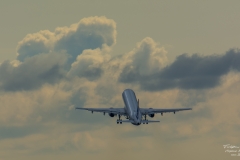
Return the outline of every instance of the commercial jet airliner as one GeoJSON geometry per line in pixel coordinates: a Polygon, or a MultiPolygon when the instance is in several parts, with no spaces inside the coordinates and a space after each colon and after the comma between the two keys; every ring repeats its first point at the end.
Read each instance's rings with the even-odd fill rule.
{"type": "Polygon", "coordinates": [[[125,106],[124,108],[77,108],[75,109],[87,110],[92,112],[103,112],[103,114],[108,113],[109,116],[111,117],[118,116],[117,123],[118,124],[127,123],[131,123],[134,125],[140,125],[141,123],[146,124],[154,122],[159,122],[161,121],[152,120],[148,120],[146,119],[147,115],[152,118],[154,117],[156,113],[161,113],[162,116],[163,114],[164,113],[169,112],[173,112],[175,115],[175,112],[187,110],[193,110],[190,108],[180,108],[170,109],[166,109],[140,108],[139,105],[139,99],[137,100],[136,96],[133,90],[129,89],[127,89],[123,91],[122,96],[125,106]],[[123,120],[122,121],[121,116],[125,116],[127,120],[123,120]]]}

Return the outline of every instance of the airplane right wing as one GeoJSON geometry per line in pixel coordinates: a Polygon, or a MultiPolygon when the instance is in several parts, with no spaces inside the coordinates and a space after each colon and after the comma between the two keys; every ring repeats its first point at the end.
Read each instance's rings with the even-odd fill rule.
{"type": "Polygon", "coordinates": [[[162,113],[172,112],[176,113],[175,112],[187,110],[192,110],[192,108],[182,108],[168,109],[155,109],[151,108],[147,109],[143,108],[140,108],[141,113],[145,115],[150,114],[159,113],[163,114],[162,113]]]}

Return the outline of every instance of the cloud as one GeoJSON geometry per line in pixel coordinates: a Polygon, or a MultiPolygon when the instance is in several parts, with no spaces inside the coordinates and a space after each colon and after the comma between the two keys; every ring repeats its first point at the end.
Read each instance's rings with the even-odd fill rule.
{"type": "Polygon", "coordinates": [[[0,82],[0,88],[7,91],[28,90],[36,89],[40,87],[44,84],[46,83],[51,84],[53,84],[57,82],[61,79],[65,77],[65,71],[63,70],[66,60],[66,55],[62,54],[56,54],[52,53],[50,54],[41,54],[28,58],[22,63],[15,67],[8,61],[3,62],[0,66],[0,75],[1,73],[0,82]]]}
{"type": "Polygon", "coordinates": [[[223,55],[219,55],[201,56],[198,54],[194,54],[190,56],[186,54],[183,54],[177,57],[177,59],[171,64],[165,67],[158,71],[148,75],[140,75],[137,68],[127,69],[125,68],[120,76],[120,82],[129,83],[139,83],[142,89],[150,91],[155,91],[175,88],[188,89],[204,89],[216,87],[220,84],[220,80],[221,76],[225,75],[231,71],[240,71],[240,51],[231,49],[223,55]]]}
{"type": "Polygon", "coordinates": [[[133,50],[124,55],[116,57],[111,57],[111,47],[116,41],[115,29],[111,32],[111,28],[115,28],[114,21],[100,17],[91,17],[69,27],[61,27],[52,32],[46,30],[26,36],[19,44],[18,49],[19,54],[18,59],[11,62],[7,61],[0,64],[0,99],[1,103],[0,110],[0,130],[4,133],[0,137],[0,159],[16,159],[14,152],[22,159],[44,158],[59,159],[86,157],[105,159],[111,159],[114,155],[125,152],[132,158],[139,159],[153,158],[161,151],[162,158],[175,159],[182,156],[183,151],[189,154],[190,159],[196,159],[195,153],[209,153],[210,149],[215,151],[218,159],[225,152],[217,150],[223,143],[240,143],[238,138],[239,124],[239,115],[238,106],[239,102],[240,80],[239,70],[239,50],[231,50],[222,55],[201,56],[197,54],[189,56],[185,54],[179,56],[173,63],[168,65],[167,52],[152,39],[148,37],[139,42],[133,50]],[[74,110],[74,107],[124,107],[121,94],[125,88],[132,88],[140,100],[140,108],[164,108],[193,107],[193,111],[180,112],[173,114],[156,115],[155,119],[162,120],[160,124],[141,125],[137,127],[130,124],[116,125],[116,117],[112,118],[96,113],[74,110]],[[93,31],[93,37],[89,36],[95,43],[96,48],[84,44],[78,45],[80,41],[88,42],[88,37],[76,38],[81,36],[86,28],[86,33],[93,31]],[[210,76],[214,77],[212,83],[206,84],[205,83],[210,76]],[[76,50],[71,51],[71,40],[77,43],[73,45],[76,50]],[[69,62],[69,55],[76,58],[71,60],[67,68],[65,63],[69,62]],[[146,148],[150,151],[148,155],[143,154],[146,148]],[[176,150],[175,154],[171,154],[172,150],[176,150]],[[199,88],[212,88],[203,90],[199,88]],[[98,39],[100,32],[102,37],[98,39]],[[57,47],[57,43],[63,45],[57,47]],[[196,81],[199,86],[195,86],[196,81]],[[140,141],[140,145],[135,142],[140,141]],[[183,150],[178,150],[184,146],[183,150]],[[218,147],[212,148],[213,145],[218,147]],[[206,151],[202,151],[203,147],[206,151]]]}
{"type": "MultiPolygon", "coordinates": [[[[112,20],[105,17],[88,17],[90,18],[85,18],[81,20],[78,24],[72,25],[70,29],[68,29],[67,33],[63,35],[60,39],[56,41],[55,48],[55,50],[65,50],[71,55],[73,60],[86,49],[92,49],[101,48],[103,44],[105,44],[109,46],[111,46],[116,43],[116,23],[112,20]]],[[[56,30],[59,31],[59,29],[56,30]]]]}
{"type": "Polygon", "coordinates": [[[147,37],[137,44],[136,48],[135,48],[130,52],[125,55],[124,59],[126,62],[125,66],[122,71],[119,77],[119,81],[125,83],[129,83],[139,81],[141,80],[139,79],[159,72],[161,68],[162,68],[167,64],[167,60],[168,60],[166,55],[167,53],[163,47],[159,48],[156,42],[152,39],[148,37],[147,37]]]}
{"type": "Polygon", "coordinates": [[[103,16],[101,17],[90,17],[82,19],[79,23],[73,24],[69,27],[60,27],[56,28],[54,32],[47,30],[43,30],[32,34],[28,34],[23,40],[19,42],[17,48],[18,60],[23,61],[28,57],[31,57],[38,54],[44,53],[48,53],[53,51],[58,52],[66,51],[70,56],[69,63],[75,62],[77,56],[81,54],[83,50],[87,49],[91,49],[102,48],[103,44],[110,46],[114,45],[116,42],[116,34],[117,36],[116,28],[116,22],[103,16]]]}
{"type": "Polygon", "coordinates": [[[73,24],[69,27],[57,27],[54,32],[47,30],[42,30],[36,33],[29,34],[18,43],[17,50],[17,59],[11,62],[7,61],[3,62],[0,66],[0,71],[1,75],[0,80],[0,88],[7,91],[28,90],[36,89],[40,87],[45,83],[52,84],[59,82],[60,79],[66,76],[69,78],[73,78],[77,76],[80,78],[86,78],[91,81],[99,79],[104,72],[102,68],[102,64],[105,60],[106,56],[102,56],[107,49],[116,43],[116,22],[103,16],[101,17],[90,17],[80,20],[79,23],[73,24]]]}
{"type": "Polygon", "coordinates": [[[42,129],[38,126],[39,127],[33,126],[20,126],[22,127],[16,126],[10,126],[10,127],[3,126],[1,127],[0,128],[1,131],[0,140],[5,139],[11,139],[15,138],[24,137],[28,135],[30,135],[38,132],[42,129]]]}
{"type": "Polygon", "coordinates": [[[68,71],[68,76],[71,77],[77,76],[80,77],[84,77],[88,79],[89,80],[95,80],[99,78],[100,78],[104,71],[103,72],[102,66],[104,61],[104,57],[103,57],[100,49],[97,49],[93,50],[87,50],[83,51],[83,53],[77,57],[77,60],[73,63],[69,72],[68,71]]]}
{"type": "Polygon", "coordinates": [[[20,61],[24,61],[26,58],[43,53],[48,53],[51,49],[51,44],[54,39],[55,34],[47,30],[43,30],[33,34],[28,34],[25,38],[24,36],[23,40],[18,43],[17,50],[17,55],[18,55],[17,59],[20,61]]]}

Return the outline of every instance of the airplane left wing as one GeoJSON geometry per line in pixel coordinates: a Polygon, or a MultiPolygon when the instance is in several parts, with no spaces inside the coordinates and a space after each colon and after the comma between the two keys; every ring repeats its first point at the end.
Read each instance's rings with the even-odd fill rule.
{"type": "Polygon", "coordinates": [[[126,115],[126,112],[124,108],[74,108],[76,109],[87,110],[93,112],[91,113],[96,112],[111,113],[117,115],[117,114],[120,115],[126,115]]]}
{"type": "Polygon", "coordinates": [[[140,108],[142,114],[147,115],[148,114],[161,113],[162,114],[163,113],[172,112],[176,113],[175,112],[187,110],[192,110],[192,108],[182,108],[168,109],[156,109],[148,108],[150,109],[140,108]]]}

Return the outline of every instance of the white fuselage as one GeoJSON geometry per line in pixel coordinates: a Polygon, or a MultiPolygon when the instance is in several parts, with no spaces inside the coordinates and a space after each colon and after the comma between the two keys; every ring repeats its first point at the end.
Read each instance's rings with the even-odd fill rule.
{"type": "Polygon", "coordinates": [[[140,125],[141,124],[142,116],[138,105],[139,105],[135,94],[133,90],[129,89],[127,89],[123,91],[122,96],[125,106],[125,109],[128,115],[130,121],[131,119],[132,123],[132,124],[136,125],[140,125]]]}

